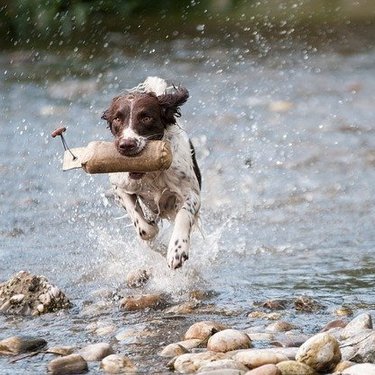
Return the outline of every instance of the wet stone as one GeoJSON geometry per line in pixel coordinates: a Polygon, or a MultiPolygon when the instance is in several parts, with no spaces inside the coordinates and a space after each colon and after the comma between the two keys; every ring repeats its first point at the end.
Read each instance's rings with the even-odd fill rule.
{"type": "Polygon", "coordinates": [[[266,327],[266,331],[271,332],[284,332],[292,330],[297,328],[296,326],[288,322],[284,321],[278,321],[276,322],[271,324],[266,327]]]}
{"type": "Polygon", "coordinates": [[[347,324],[348,323],[343,320],[339,319],[338,320],[334,320],[327,323],[321,330],[321,332],[325,332],[330,330],[334,328],[344,328],[347,324]]]}
{"type": "Polygon", "coordinates": [[[112,354],[102,359],[100,366],[105,373],[114,374],[119,374],[123,373],[124,374],[134,373],[138,372],[136,367],[129,359],[124,356],[116,354],[112,354]]]}
{"type": "Polygon", "coordinates": [[[137,269],[139,270],[133,270],[128,273],[126,278],[126,282],[129,288],[138,288],[143,286],[149,281],[150,277],[150,273],[146,270],[142,269],[137,269]]]}
{"type": "Polygon", "coordinates": [[[361,332],[362,331],[369,329],[373,329],[372,319],[370,314],[364,313],[357,316],[352,320],[348,323],[341,333],[341,337],[345,339],[355,335],[361,332]]]}
{"type": "Polygon", "coordinates": [[[17,355],[22,353],[38,351],[47,345],[47,342],[43,339],[30,336],[13,336],[0,341],[0,355],[17,355]]]}
{"type": "Polygon", "coordinates": [[[79,350],[78,353],[85,361],[99,361],[106,357],[107,356],[114,353],[113,349],[109,344],[105,343],[95,343],[97,344],[92,344],[85,347],[79,350]]]}
{"type": "Polygon", "coordinates": [[[163,357],[169,357],[173,358],[173,357],[181,355],[187,353],[189,353],[189,350],[180,344],[178,343],[173,343],[168,345],[158,354],[163,357]]]}
{"type": "Polygon", "coordinates": [[[123,298],[120,302],[120,308],[125,311],[134,311],[148,309],[153,309],[162,307],[165,303],[165,300],[162,295],[158,294],[143,294],[145,295],[130,296],[123,298]]]}
{"type": "Polygon", "coordinates": [[[329,372],[334,369],[341,359],[341,353],[338,341],[332,336],[327,333],[319,333],[306,341],[299,349],[296,356],[297,361],[304,363],[319,372],[329,372]]]}
{"type": "Polygon", "coordinates": [[[220,323],[212,321],[202,321],[194,324],[189,328],[185,334],[185,339],[196,339],[205,340],[209,339],[212,335],[218,332],[227,328],[226,326],[220,323]]]}
{"type": "Polygon", "coordinates": [[[230,369],[234,370],[241,371],[245,372],[249,369],[248,368],[240,362],[236,361],[232,359],[223,359],[208,363],[200,367],[198,371],[199,374],[203,372],[209,372],[215,370],[219,370],[230,369]]]}
{"type": "Polygon", "coordinates": [[[375,364],[369,363],[365,363],[361,364],[356,364],[346,369],[342,372],[342,375],[375,375],[375,364]]]}
{"type": "Polygon", "coordinates": [[[37,276],[25,271],[21,271],[5,283],[0,284],[0,312],[7,314],[24,315],[38,315],[43,313],[47,313],[71,307],[71,303],[62,291],[54,285],[50,284],[44,276],[37,276]]]}
{"type": "Polygon", "coordinates": [[[54,347],[48,348],[47,353],[54,354],[58,355],[65,356],[72,354],[74,352],[75,348],[71,346],[58,346],[54,347]]]}
{"type": "Polygon", "coordinates": [[[80,355],[76,354],[72,354],[70,355],[57,358],[49,362],[47,369],[48,373],[52,375],[77,374],[79,374],[88,372],[88,367],[87,363],[80,355]]]}
{"type": "Polygon", "coordinates": [[[212,351],[219,352],[226,352],[241,349],[246,349],[251,347],[251,341],[248,335],[241,331],[233,329],[225,329],[213,335],[208,341],[207,345],[207,349],[212,351]]]}
{"type": "Polygon", "coordinates": [[[285,354],[275,352],[271,349],[249,349],[247,350],[240,350],[234,354],[233,359],[242,363],[250,369],[256,368],[268,364],[276,364],[283,361],[287,361],[289,359],[285,354]]]}
{"type": "Polygon", "coordinates": [[[264,365],[252,370],[247,372],[245,375],[282,375],[281,371],[280,371],[276,365],[270,364],[266,364],[268,365],[264,365]]]}
{"type": "Polygon", "coordinates": [[[285,361],[281,362],[276,365],[277,367],[280,371],[282,375],[316,375],[316,373],[314,369],[303,363],[296,361],[291,360],[289,361],[285,361]]]}
{"type": "Polygon", "coordinates": [[[178,372],[185,373],[193,373],[197,371],[201,367],[211,362],[216,361],[221,359],[225,359],[225,353],[219,353],[207,351],[200,353],[189,353],[181,355],[172,360],[169,364],[170,367],[178,372]]]}
{"type": "Polygon", "coordinates": [[[341,343],[341,351],[343,359],[359,363],[364,363],[366,362],[375,363],[375,331],[369,329],[351,337],[345,341],[341,343]]]}

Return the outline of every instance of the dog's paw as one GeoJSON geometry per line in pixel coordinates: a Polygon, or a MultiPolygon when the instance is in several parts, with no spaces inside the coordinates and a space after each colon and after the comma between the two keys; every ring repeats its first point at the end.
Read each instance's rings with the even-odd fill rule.
{"type": "Polygon", "coordinates": [[[158,233],[159,230],[157,225],[156,222],[148,222],[144,220],[141,220],[137,219],[134,221],[134,225],[138,234],[141,239],[145,241],[149,241],[155,238],[158,233]]]}
{"type": "Polygon", "coordinates": [[[181,267],[186,260],[188,260],[189,256],[189,241],[187,240],[177,240],[179,239],[172,241],[171,242],[168,249],[167,256],[167,260],[168,266],[172,269],[176,269],[181,267]]]}

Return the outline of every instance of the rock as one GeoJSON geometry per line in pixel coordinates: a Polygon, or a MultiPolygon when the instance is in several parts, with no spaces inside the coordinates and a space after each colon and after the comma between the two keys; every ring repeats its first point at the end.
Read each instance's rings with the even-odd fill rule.
{"type": "Polygon", "coordinates": [[[341,355],[339,343],[335,338],[327,333],[319,333],[306,341],[299,349],[296,356],[296,360],[309,366],[319,372],[328,372],[334,369],[341,359],[341,355]]]}
{"type": "Polygon", "coordinates": [[[297,297],[294,301],[294,306],[296,310],[301,311],[308,312],[312,312],[320,310],[324,307],[318,302],[309,297],[305,296],[299,296],[301,297],[297,297]]]}
{"type": "Polygon", "coordinates": [[[107,356],[114,353],[113,349],[109,344],[105,343],[95,343],[97,344],[92,344],[85,347],[79,350],[78,353],[86,361],[99,361],[106,357],[107,356]]]}
{"type": "Polygon", "coordinates": [[[359,333],[367,329],[373,329],[373,327],[371,315],[364,313],[359,315],[349,322],[346,326],[342,331],[340,336],[344,339],[346,339],[359,333]]]}
{"type": "Polygon", "coordinates": [[[214,370],[210,370],[201,372],[199,372],[196,374],[203,375],[245,375],[245,371],[243,371],[235,369],[218,369],[214,370]]]}
{"type": "Polygon", "coordinates": [[[245,375],[282,375],[281,371],[279,369],[276,365],[270,364],[266,365],[264,365],[252,370],[245,373],[245,375]]]}
{"type": "Polygon", "coordinates": [[[163,357],[169,357],[173,358],[173,357],[181,355],[187,353],[189,353],[189,350],[185,347],[182,345],[178,343],[173,343],[168,345],[158,354],[163,357]]]}
{"type": "Polygon", "coordinates": [[[99,327],[95,330],[95,334],[97,334],[99,336],[107,336],[113,333],[117,328],[116,326],[112,325],[108,325],[99,327]]]}
{"type": "Polygon", "coordinates": [[[296,326],[292,324],[285,321],[278,321],[276,322],[271,324],[266,327],[266,331],[271,332],[284,332],[292,330],[297,328],[296,326]]]}
{"type": "Polygon", "coordinates": [[[73,353],[75,349],[71,346],[62,346],[58,347],[59,346],[55,347],[48,348],[47,353],[54,354],[58,355],[65,356],[69,355],[73,353]]]}
{"type": "Polygon", "coordinates": [[[207,340],[214,334],[227,328],[226,326],[220,323],[215,322],[211,321],[203,321],[195,323],[191,326],[190,327],[185,334],[184,338],[187,339],[194,339],[207,340]]]}
{"type": "Polygon", "coordinates": [[[87,363],[80,355],[76,354],[72,354],[70,355],[57,358],[50,361],[47,367],[48,373],[54,375],[75,374],[79,374],[83,373],[88,372],[88,367],[87,363]]]}
{"type": "Polygon", "coordinates": [[[270,103],[269,106],[269,110],[272,112],[286,112],[293,108],[294,104],[292,102],[281,100],[277,101],[275,101],[270,103]]]}
{"type": "Polygon", "coordinates": [[[287,302],[286,300],[272,299],[273,300],[268,300],[263,303],[262,306],[262,307],[273,310],[284,310],[287,306],[287,302]]]}
{"type": "Polygon", "coordinates": [[[375,375],[375,364],[368,363],[365,363],[361,364],[357,364],[345,369],[342,373],[342,375],[375,375]]]}
{"type": "Polygon", "coordinates": [[[330,330],[334,328],[344,328],[347,324],[348,323],[343,320],[339,319],[340,320],[334,320],[329,322],[322,328],[320,332],[325,332],[330,330]]]}
{"type": "Polygon", "coordinates": [[[142,269],[141,269],[131,271],[127,274],[126,281],[128,287],[133,288],[138,288],[144,286],[148,281],[150,277],[150,273],[146,270],[142,269]]]}
{"type": "Polygon", "coordinates": [[[14,336],[7,338],[0,341],[0,355],[17,355],[22,353],[38,351],[47,345],[47,342],[43,339],[30,336],[14,336]]]}
{"type": "Polygon", "coordinates": [[[236,361],[240,362],[250,369],[256,368],[268,364],[276,364],[283,361],[287,361],[289,358],[283,354],[275,352],[271,349],[250,349],[246,350],[241,350],[237,352],[231,357],[236,361]]]}
{"type": "Polygon", "coordinates": [[[276,365],[277,367],[280,371],[282,375],[316,375],[316,373],[314,369],[303,363],[296,361],[291,360],[289,361],[285,361],[281,362],[276,365]]]}
{"type": "Polygon", "coordinates": [[[251,341],[248,335],[241,331],[232,329],[226,329],[216,333],[209,338],[207,345],[207,349],[211,351],[218,352],[226,352],[239,349],[246,349],[251,347],[251,341]]]}
{"type": "Polygon", "coordinates": [[[196,372],[199,368],[208,363],[222,359],[225,359],[225,353],[219,353],[208,351],[200,353],[189,353],[181,355],[172,360],[168,365],[178,372],[183,373],[191,373],[196,372]]]}
{"type": "Polygon", "coordinates": [[[143,294],[145,295],[130,296],[123,298],[120,302],[120,308],[125,311],[134,311],[148,309],[155,309],[166,303],[164,299],[161,294],[143,294]]]}
{"type": "Polygon", "coordinates": [[[210,372],[214,370],[219,370],[230,369],[234,370],[241,371],[245,372],[249,369],[248,368],[240,362],[236,361],[232,359],[223,359],[208,363],[200,367],[198,371],[199,374],[205,372],[210,372]]]}
{"type": "Polygon", "coordinates": [[[181,345],[187,349],[192,349],[200,347],[206,342],[199,339],[189,339],[187,340],[179,341],[178,344],[181,345]]]}
{"type": "Polygon", "coordinates": [[[257,319],[277,320],[278,320],[282,317],[281,313],[274,312],[270,313],[268,313],[260,311],[253,311],[248,314],[249,319],[250,318],[257,319]]]}
{"type": "Polygon", "coordinates": [[[371,330],[367,330],[343,342],[341,346],[342,359],[359,363],[364,363],[368,362],[373,363],[375,362],[375,331],[371,330]]]}
{"type": "Polygon", "coordinates": [[[116,354],[112,354],[102,359],[100,366],[103,370],[106,373],[115,374],[119,374],[123,373],[125,374],[134,373],[138,372],[136,367],[129,359],[124,356],[116,354]]]}
{"type": "Polygon", "coordinates": [[[344,371],[346,369],[356,364],[353,362],[347,361],[343,361],[338,363],[334,370],[334,373],[340,373],[344,371]]]}
{"type": "Polygon", "coordinates": [[[70,302],[63,292],[58,288],[49,283],[47,279],[43,276],[36,276],[25,271],[21,271],[5,283],[0,284],[0,311],[7,314],[26,315],[37,315],[56,311],[62,309],[69,308],[72,306],[70,302]]]}
{"type": "Polygon", "coordinates": [[[335,310],[335,314],[339,316],[348,316],[353,315],[353,310],[351,308],[343,306],[341,306],[335,310]]]}
{"type": "Polygon", "coordinates": [[[288,347],[298,347],[302,345],[303,343],[309,339],[309,336],[301,334],[290,334],[290,332],[285,333],[287,334],[278,334],[276,338],[271,344],[275,346],[288,347]]]}
{"type": "Polygon", "coordinates": [[[198,307],[199,303],[194,301],[190,301],[192,302],[187,302],[177,305],[171,307],[165,310],[165,313],[168,314],[190,314],[198,307]]]}
{"type": "Polygon", "coordinates": [[[254,333],[248,332],[246,329],[246,334],[250,337],[251,341],[270,341],[274,339],[274,335],[273,333],[257,332],[252,332],[254,333]]]}

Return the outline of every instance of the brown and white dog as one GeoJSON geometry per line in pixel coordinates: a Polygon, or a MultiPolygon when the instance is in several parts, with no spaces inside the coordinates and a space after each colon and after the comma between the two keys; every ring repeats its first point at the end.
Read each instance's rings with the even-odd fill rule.
{"type": "Polygon", "coordinates": [[[190,238],[192,229],[198,218],[200,203],[201,175],[196,161],[194,148],[186,133],[176,124],[176,117],[180,116],[180,106],[186,102],[189,96],[187,89],[173,86],[168,87],[166,82],[162,79],[157,77],[148,77],[146,81],[127,93],[114,98],[102,118],[107,121],[108,126],[115,138],[115,145],[120,153],[127,156],[135,155],[141,152],[149,140],[161,140],[170,142],[173,158],[172,164],[169,170],[144,173],[110,173],[110,179],[116,199],[125,208],[133,223],[140,238],[145,241],[152,241],[158,233],[158,222],[162,219],[167,219],[175,222],[167,253],[167,261],[170,268],[175,269],[180,267],[189,257],[190,238]]]}

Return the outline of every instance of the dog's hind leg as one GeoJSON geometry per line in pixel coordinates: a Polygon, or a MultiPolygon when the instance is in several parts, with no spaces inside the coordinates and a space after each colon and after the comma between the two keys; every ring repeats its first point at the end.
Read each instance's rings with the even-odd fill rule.
{"type": "Polygon", "coordinates": [[[127,212],[131,219],[139,236],[142,240],[149,241],[155,238],[158,233],[158,227],[156,222],[151,220],[147,220],[142,210],[137,201],[137,196],[134,194],[129,194],[118,188],[114,185],[114,192],[117,200],[120,204],[127,212]]]}
{"type": "Polygon", "coordinates": [[[170,240],[168,248],[167,257],[168,266],[172,269],[176,269],[182,266],[182,264],[189,258],[190,238],[191,232],[198,216],[198,212],[200,207],[200,200],[198,194],[192,193],[186,199],[182,207],[178,212],[175,219],[175,223],[171,239],[170,240]]]}

